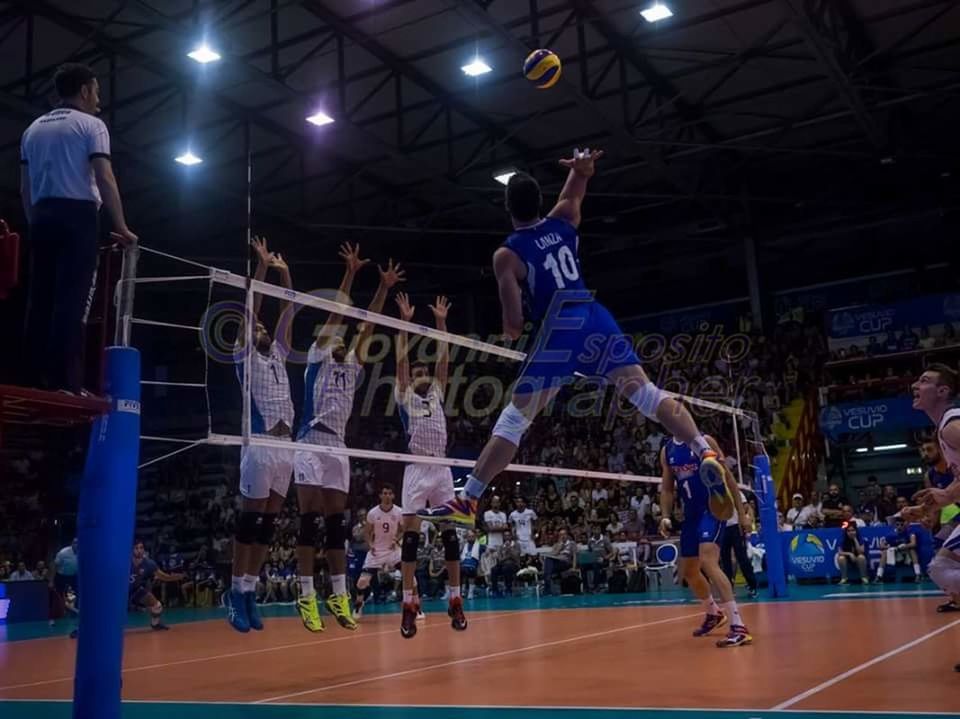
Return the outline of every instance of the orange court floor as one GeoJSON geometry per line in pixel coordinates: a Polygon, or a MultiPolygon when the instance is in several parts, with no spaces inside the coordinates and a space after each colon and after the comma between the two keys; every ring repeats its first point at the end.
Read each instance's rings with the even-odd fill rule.
{"type": "MultiPolygon", "coordinates": [[[[712,638],[693,638],[690,631],[701,622],[701,607],[680,595],[655,600],[646,594],[468,602],[469,630],[453,632],[439,602],[426,607],[428,615],[415,639],[401,638],[396,604],[363,616],[358,632],[344,631],[329,618],[324,634],[308,634],[290,606],[266,616],[266,631],[241,635],[231,630],[217,611],[195,609],[171,613],[172,630],[163,633],[132,625],[126,636],[123,677],[124,717],[143,719],[156,716],[239,718],[322,717],[334,719],[415,716],[422,719],[467,715],[472,719],[515,719],[560,708],[580,719],[627,714],[661,717],[670,713],[751,718],[784,712],[807,714],[957,715],[960,677],[952,668],[960,659],[960,618],[934,611],[941,598],[927,584],[924,589],[884,590],[871,587],[791,588],[791,600],[742,602],[742,613],[756,641],[750,646],[718,650],[712,638]]],[[[69,717],[76,642],[41,628],[21,640],[10,627],[0,638],[0,718],[69,717]]]]}

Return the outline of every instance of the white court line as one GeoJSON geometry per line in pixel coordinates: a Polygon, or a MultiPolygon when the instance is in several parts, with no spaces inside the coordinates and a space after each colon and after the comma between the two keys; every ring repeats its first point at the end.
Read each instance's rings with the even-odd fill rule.
{"type": "MultiPolygon", "coordinates": [[[[138,672],[209,661],[213,661],[295,648],[380,636],[397,632],[396,628],[392,629],[369,633],[354,633],[347,636],[302,642],[224,654],[180,660],[169,662],[122,669],[121,674],[138,672]]],[[[10,690],[55,684],[74,681],[74,676],[60,678],[0,687],[0,692],[10,690]]],[[[470,622],[475,623],[513,614],[525,615],[543,610],[528,610],[485,615],[477,618],[471,618],[470,622]]],[[[421,629],[446,626],[446,621],[441,624],[427,622],[421,629]]]]}
{"type": "Polygon", "coordinates": [[[863,598],[867,599],[883,597],[909,598],[914,597],[937,596],[945,595],[942,590],[886,590],[888,591],[869,592],[861,594],[836,593],[824,594],[820,598],[835,598],[856,599],[863,598]]]}
{"type": "MultiPolygon", "coordinates": [[[[495,705],[477,704],[463,705],[435,704],[330,704],[290,702],[275,702],[269,707],[297,707],[303,710],[336,709],[415,709],[459,711],[468,710],[521,710],[573,712],[589,711],[608,712],[656,712],[664,714],[677,713],[695,713],[702,714],[717,713],[728,714],[735,713],[768,714],[774,710],[745,707],[731,708],[622,706],[538,705],[495,705]]],[[[920,716],[956,718],[956,713],[920,711],[857,710],[776,710],[777,715],[850,715],[908,717],[920,716]]],[[[123,705],[206,706],[235,707],[250,708],[246,702],[215,700],[124,700],[123,705]]],[[[72,699],[30,699],[13,698],[0,700],[0,706],[4,703],[48,703],[67,704],[72,703],[72,699]]]]}
{"type": "Polygon", "coordinates": [[[328,685],[323,687],[257,700],[252,704],[264,704],[327,691],[400,677],[428,671],[517,654],[543,648],[562,645],[588,639],[592,639],[618,633],[699,617],[700,612],[665,619],[580,635],[563,639],[540,643],[462,659],[443,662],[412,669],[378,675],[357,680],[328,685]]]}
{"type": "Polygon", "coordinates": [[[814,687],[792,697],[774,706],[770,710],[784,710],[828,688],[833,686],[858,673],[922,643],[927,640],[947,631],[960,624],[960,618],[946,625],[893,649],[870,660],[852,668],[814,687]]]}

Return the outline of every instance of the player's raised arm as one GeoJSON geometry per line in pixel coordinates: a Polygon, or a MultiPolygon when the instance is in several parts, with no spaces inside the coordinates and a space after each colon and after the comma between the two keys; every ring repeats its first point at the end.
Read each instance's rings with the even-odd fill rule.
{"type": "MultiPolygon", "coordinates": [[[[391,288],[405,280],[405,273],[399,264],[394,265],[391,257],[386,268],[379,267],[380,281],[378,288],[368,308],[369,312],[381,313],[387,296],[391,288]]],[[[365,363],[373,330],[373,322],[362,322],[359,326],[354,342],[357,358],[360,363],[365,363]]]]}
{"type": "MultiPolygon", "coordinates": [[[[396,379],[397,389],[401,397],[406,391],[411,382],[408,352],[408,339],[406,331],[400,330],[397,335],[396,344],[396,379]]],[[[408,295],[404,292],[399,292],[396,298],[401,320],[411,322],[416,308],[410,304],[408,295]]]]}
{"type": "Polygon", "coordinates": [[[559,163],[570,170],[556,205],[548,214],[549,217],[563,219],[577,228],[581,221],[581,207],[586,191],[588,182],[595,172],[595,161],[601,158],[605,152],[601,150],[592,150],[588,148],[584,150],[575,149],[571,159],[561,159],[559,163]]]}
{"type": "Polygon", "coordinates": [[[523,311],[521,281],[523,276],[524,268],[520,259],[514,252],[502,246],[494,254],[493,263],[494,271],[498,285],[502,311],[503,334],[512,340],[520,337],[523,327],[523,311]]]}
{"type": "MultiPolygon", "coordinates": [[[[338,289],[337,301],[346,304],[351,304],[350,294],[355,276],[363,266],[369,263],[369,259],[361,259],[359,244],[352,246],[348,243],[344,243],[340,249],[339,256],[345,261],[345,271],[340,285],[338,289]]],[[[343,322],[343,316],[331,312],[316,339],[316,345],[321,348],[328,343],[336,330],[343,322]]]]}
{"type": "Polygon", "coordinates": [[[662,518],[660,524],[660,532],[664,537],[668,537],[672,528],[672,519],[675,491],[675,482],[673,474],[669,467],[666,457],[666,448],[660,448],[661,480],[660,502],[662,518]]]}
{"type": "MultiPolygon", "coordinates": [[[[441,390],[445,390],[449,374],[449,343],[445,342],[438,342],[438,353],[435,371],[436,380],[441,390]]],[[[434,305],[429,305],[430,309],[434,315],[437,329],[446,333],[447,329],[446,321],[449,311],[452,305],[447,297],[443,296],[438,296],[434,305]]]]}
{"type": "MultiPolygon", "coordinates": [[[[269,267],[278,271],[280,275],[282,286],[288,289],[293,289],[292,278],[288,265],[279,253],[272,256],[269,267]]],[[[275,341],[280,341],[280,333],[284,328],[285,315],[289,310],[292,303],[288,298],[281,301],[279,313],[273,336],[275,341]]],[[[289,347],[288,337],[283,337],[284,341],[283,346],[289,347]]],[[[289,325],[285,328],[289,331],[289,325]]]]}

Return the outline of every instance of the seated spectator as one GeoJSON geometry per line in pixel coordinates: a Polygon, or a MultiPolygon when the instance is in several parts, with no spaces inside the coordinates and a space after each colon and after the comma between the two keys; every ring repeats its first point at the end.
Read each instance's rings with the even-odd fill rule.
{"type": "Polygon", "coordinates": [[[557,540],[548,553],[544,555],[544,595],[552,594],[552,584],[554,577],[568,571],[573,568],[577,549],[576,545],[570,537],[566,529],[559,529],[557,540]]]}
{"type": "Polygon", "coordinates": [[[440,535],[438,533],[433,544],[430,558],[429,571],[429,593],[433,596],[440,594],[440,589],[443,588],[442,597],[444,600],[448,598],[448,589],[446,585],[448,578],[446,567],[445,552],[440,535]]]}
{"type": "Polygon", "coordinates": [[[21,561],[22,562],[18,562],[16,570],[10,574],[7,581],[15,582],[16,581],[30,581],[35,579],[33,573],[28,570],[25,563],[21,561]]]}
{"type": "Polygon", "coordinates": [[[48,570],[44,561],[39,561],[36,566],[33,572],[34,578],[36,580],[47,581],[48,577],[48,570]]]}
{"type": "Polygon", "coordinates": [[[608,535],[611,536],[616,536],[625,531],[624,524],[620,522],[618,516],[614,514],[615,515],[611,515],[611,521],[607,523],[605,528],[608,535]]]}
{"type": "Polygon", "coordinates": [[[828,489],[828,493],[822,497],[821,506],[821,513],[824,518],[824,527],[832,528],[840,527],[843,520],[843,506],[848,503],[846,497],[841,494],[839,485],[835,484],[831,484],[828,489]]]}
{"type": "Polygon", "coordinates": [[[544,509],[544,516],[551,518],[561,517],[564,515],[563,504],[561,499],[554,484],[550,483],[547,487],[543,505],[544,509]]]}
{"type": "Polygon", "coordinates": [[[636,510],[629,510],[626,521],[623,525],[623,529],[629,537],[638,537],[644,533],[644,526],[636,510]]]}
{"type": "Polygon", "coordinates": [[[920,338],[914,329],[906,325],[903,330],[900,337],[900,351],[915,351],[919,346],[920,338]]]}
{"type": "Polygon", "coordinates": [[[892,328],[888,330],[883,346],[883,352],[889,354],[898,352],[900,349],[900,342],[897,338],[895,331],[892,328]]]}
{"type": "Polygon", "coordinates": [[[587,543],[588,549],[593,556],[593,561],[588,565],[580,566],[584,574],[583,579],[586,591],[598,591],[601,584],[601,578],[606,578],[606,571],[616,556],[616,552],[607,535],[601,530],[600,526],[596,524],[587,543]]]}
{"type": "Polygon", "coordinates": [[[845,526],[848,524],[854,524],[859,530],[869,525],[866,521],[855,515],[854,508],[849,504],[842,505],[842,515],[841,526],[845,526]]]}
{"type": "Polygon", "coordinates": [[[879,521],[885,523],[897,512],[897,496],[896,489],[891,485],[883,485],[880,497],[877,502],[876,507],[876,514],[879,521]]]}
{"type": "Polygon", "coordinates": [[[799,493],[795,493],[792,498],[792,507],[786,512],[784,529],[799,529],[812,528],[818,526],[818,515],[815,507],[811,504],[804,505],[803,499],[803,495],[799,493]]]}
{"type": "Polygon", "coordinates": [[[924,325],[920,329],[920,334],[918,344],[919,349],[926,350],[933,349],[936,343],[935,338],[931,336],[929,326],[924,325]]]}
{"type": "Polygon", "coordinates": [[[894,525],[894,532],[888,537],[882,537],[880,541],[881,556],[879,562],[876,580],[879,583],[883,582],[885,567],[892,567],[896,575],[896,565],[900,562],[907,562],[911,564],[916,582],[922,582],[922,574],[918,559],[918,539],[916,534],[908,528],[905,520],[901,517],[896,517],[894,525]]]}
{"type": "Polygon", "coordinates": [[[570,504],[565,513],[566,521],[572,526],[581,524],[585,518],[585,512],[581,504],[581,500],[579,494],[573,493],[570,497],[570,504]]]}
{"type": "Polygon", "coordinates": [[[421,540],[418,545],[415,575],[418,592],[421,597],[427,599],[433,598],[433,588],[430,579],[430,566],[433,549],[432,542],[421,540]]]}
{"type": "Polygon", "coordinates": [[[844,529],[840,550],[836,556],[841,574],[840,584],[848,584],[848,568],[850,563],[856,563],[863,584],[869,584],[869,577],[867,567],[866,549],[860,537],[856,524],[849,524],[844,529]]]}
{"type": "Polygon", "coordinates": [[[514,537],[512,531],[508,529],[504,533],[503,543],[496,550],[496,562],[493,566],[490,575],[491,587],[494,596],[512,595],[515,577],[521,566],[522,557],[519,544],[514,537]],[[500,590],[500,582],[502,578],[504,585],[504,589],[500,590]]]}

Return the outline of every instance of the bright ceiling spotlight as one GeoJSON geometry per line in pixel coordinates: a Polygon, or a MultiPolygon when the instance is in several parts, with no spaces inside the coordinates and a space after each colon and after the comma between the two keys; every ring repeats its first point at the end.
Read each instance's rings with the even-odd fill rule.
{"type": "Polygon", "coordinates": [[[205,43],[199,45],[186,56],[201,64],[206,64],[221,60],[221,55],[212,49],[205,43]]]}
{"type": "Polygon", "coordinates": [[[322,111],[318,111],[307,117],[305,121],[317,126],[323,126],[334,122],[334,118],[322,111]]]}
{"type": "Polygon", "coordinates": [[[507,185],[511,177],[512,177],[516,174],[516,170],[511,169],[509,170],[503,170],[498,172],[493,175],[493,177],[499,184],[507,185]]]}
{"type": "Polygon", "coordinates": [[[202,163],[203,159],[194,154],[191,150],[188,150],[174,159],[175,161],[186,166],[193,166],[202,163]]]}
{"type": "Polygon", "coordinates": [[[475,77],[486,74],[492,71],[492,69],[485,61],[478,57],[476,57],[468,64],[461,67],[462,71],[467,75],[471,77],[475,77]]]}
{"type": "Polygon", "coordinates": [[[641,14],[647,22],[654,23],[668,18],[673,16],[673,13],[667,5],[659,2],[656,2],[646,9],[642,10],[641,14]]]}

